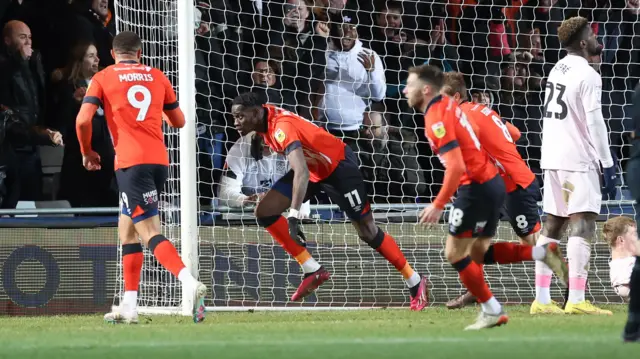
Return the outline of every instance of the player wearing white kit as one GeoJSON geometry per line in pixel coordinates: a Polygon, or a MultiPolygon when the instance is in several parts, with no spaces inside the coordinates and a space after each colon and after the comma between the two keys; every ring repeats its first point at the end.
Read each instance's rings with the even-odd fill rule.
{"type": "MultiPolygon", "coordinates": [[[[571,314],[611,314],[610,311],[599,309],[584,298],[590,258],[591,243],[595,237],[595,222],[601,206],[602,192],[609,193],[615,188],[615,166],[609,148],[607,128],[602,115],[601,104],[601,93],[602,81],[598,73],[590,66],[588,59],[601,53],[602,49],[586,19],[582,17],[574,17],[563,21],[558,30],[559,40],[568,54],[553,67],[547,80],[543,116],[541,167],[544,171],[544,185],[543,208],[548,217],[537,245],[559,240],[564,233],[567,225],[571,224],[567,248],[569,271],[569,294],[564,313],[571,314]],[[600,164],[604,173],[604,189],[600,184],[600,164]]],[[[531,307],[531,314],[556,313],[564,312],[551,298],[549,290],[552,272],[543,262],[536,262],[536,298],[531,307]]]]}
{"type": "Polygon", "coordinates": [[[604,239],[610,247],[611,253],[611,260],[609,263],[611,284],[615,292],[626,301],[629,301],[631,277],[636,260],[635,254],[639,245],[636,223],[632,218],[624,216],[619,216],[608,219],[603,226],[603,233],[604,239]]]}
{"type": "MultiPolygon", "coordinates": [[[[219,200],[221,205],[232,207],[242,207],[255,205],[278,180],[290,171],[290,167],[286,158],[282,155],[272,151],[269,147],[263,144],[260,136],[253,132],[240,138],[230,149],[226,159],[224,172],[221,178],[219,200]]],[[[310,205],[308,200],[301,207],[300,212],[302,219],[310,216],[310,205]]]]}

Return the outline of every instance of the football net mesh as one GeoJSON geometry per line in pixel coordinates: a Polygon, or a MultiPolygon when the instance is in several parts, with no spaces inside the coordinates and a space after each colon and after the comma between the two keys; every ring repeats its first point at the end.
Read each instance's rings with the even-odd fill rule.
{"type": "MultiPolygon", "coordinates": [[[[262,91],[270,102],[317,121],[329,123],[357,151],[379,227],[395,237],[413,268],[429,277],[431,303],[443,303],[463,292],[457,275],[443,256],[446,226],[425,229],[415,225],[417,209],[437,195],[444,172],[422,135],[422,116],[409,109],[401,94],[408,67],[425,63],[463,72],[473,100],[488,104],[523,132],[517,148],[538,177],[545,75],[562,54],[555,29],[564,18],[577,14],[588,17],[605,48],[601,63],[594,64],[603,76],[603,111],[622,167],[628,157],[626,133],[631,93],[638,80],[637,50],[630,50],[636,14],[625,7],[605,9],[596,1],[544,8],[535,1],[523,1],[508,7],[465,4],[469,1],[433,2],[347,1],[349,26],[323,28],[342,1],[261,0],[247,3],[218,1],[194,2],[195,65],[198,183],[184,183],[178,176],[178,138],[175,132],[166,131],[172,164],[161,211],[165,235],[180,247],[179,186],[198,186],[199,217],[199,277],[211,290],[207,305],[215,308],[244,307],[360,307],[408,305],[408,293],[400,276],[384,259],[359,240],[352,227],[321,193],[313,201],[312,218],[304,224],[310,251],[333,275],[332,279],[302,304],[288,302],[301,279],[300,267],[259,227],[249,207],[230,209],[219,201],[219,186],[227,151],[239,139],[230,117],[230,100],[244,91],[262,91]],[[359,60],[337,49],[350,41],[326,39],[356,28],[364,53],[376,52],[384,70],[381,79],[367,73],[359,60]]],[[[161,69],[177,84],[178,43],[176,2],[167,0],[116,0],[117,30],[131,30],[143,37],[143,62],[161,69]]],[[[510,303],[529,303],[534,295],[534,271],[532,263],[484,267],[491,287],[498,299],[510,303]]],[[[139,299],[141,307],[174,308],[181,304],[180,284],[158,265],[147,250],[139,299]]],[[[622,303],[609,284],[609,250],[601,239],[599,222],[597,243],[593,244],[589,283],[590,298],[601,303],[622,303]]],[[[634,213],[623,180],[615,198],[603,205],[601,219],[634,213]]],[[[502,222],[497,239],[518,241],[507,222],[502,222]]],[[[557,284],[551,290],[555,300],[563,297],[557,284]]],[[[256,166],[247,168],[247,178],[261,169],[256,166]]]]}

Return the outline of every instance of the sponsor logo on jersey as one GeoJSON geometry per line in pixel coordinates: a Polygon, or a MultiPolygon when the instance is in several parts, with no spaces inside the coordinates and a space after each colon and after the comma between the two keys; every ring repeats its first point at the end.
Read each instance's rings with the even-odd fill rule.
{"type": "Polygon", "coordinates": [[[432,130],[434,134],[435,137],[439,139],[443,138],[445,136],[446,132],[443,122],[438,122],[432,125],[432,130]]]}
{"type": "Polygon", "coordinates": [[[285,132],[280,129],[277,129],[275,133],[275,138],[278,143],[282,144],[286,138],[285,132]]]}

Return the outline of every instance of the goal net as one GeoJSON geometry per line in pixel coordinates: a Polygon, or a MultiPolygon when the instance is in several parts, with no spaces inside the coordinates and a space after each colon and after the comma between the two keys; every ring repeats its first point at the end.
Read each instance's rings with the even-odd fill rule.
{"type": "MultiPolygon", "coordinates": [[[[588,18],[605,49],[600,59],[592,64],[603,76],[603,111],[609,125],[611,141],[622,169],[628,156],[628,122],[631,93],[638,82],[638,51],[632,44],[638,10],[623,1],[615,8],[607,1],[551,1],[552,8],[534,0],[515,1],[504,7],[500,1],[387,1],[329,0],[195,1],[189,11],[190,34],[177,32],[179,22],[186,21],[175,0],[116,0],[117,29],[136,31],[144,39],[143,62],[166,71],[182,98],[192,98],[198,137],[191,143],[180,141],[176,132],[166,131],[172,166],[161,209],[164,233],[179,249],[186,243],[196,243],[197,254],[186,259],[210,289],[207,305],[210,310],[303,308],[364,308],[408,305],[409,294],[400,276],[383,258],[358,239],[353,227],[321,192],[312,201],[311,217],[304,225],[310,251],[333,275],[332,280],[301,304],[288,301],[301,279],[300,267],[257,224],[250,207],[233,208],[220,197],[220,183],[228,150],[239,139],[230,116],[230,101],[239,93],[258,90],[268,101],[322,124],[357,151],[377,222],[381,228],[395,237],[413,268],[429,277],[430,303],[441,304],[463,292],[457,274],[444,259],[445,225],[426,229],[416,225],[416,212],[436,196],[445,173],[424,139],[421,115],[409,109],[402,95],[408,67],[425,63],[464,73],[471,100],[486,103],[523,132],[517,148],[541,181],[539,160],[545,75],[562,55],[556,29],[564,18],[578,14],[588,18]],[[187,201],[198,202],[197,235],[186,239],[180,232],[185,220],[179,208],[187,201]],[[197,178],[192,179],[179,175],[179,152],[196,155],[197,178]],[[194,63],[194,71],[178,72],[179,64],[188,56],[178,51],[187,41],[196,47],[188,60],[194,63]],[[184,198],[184,188],[197,188],[197,198],[184,198]],[[194,78],[188,89],[177,86],[179,79],[194,78]]],[[[178,312],[183,299],[180,284],[146,252],[139,302],[150,312],[178,312]]],[[[529,303],[534,295],[533,263],[484,267],[492,290],[500,300],[510,303],[529,303]]],[[[588,287],[591,299],[601,303],[622,303],[609,283],[609,250],[602,240],[599,222],[597,243],[593,244],[588,287]]],[[[616,197],[604,202],[600,220],[634,213],[624,181],[620,181],[616,197]]],[[[497,240],[517,241],[507,222],[501,222],[497,240]]],[[[561,289],[556,284],[551,291],[554,299],[562,300],[561,289]]],[[[256,174],[260,166],[248,167],[247,177],[256,174]]]]}

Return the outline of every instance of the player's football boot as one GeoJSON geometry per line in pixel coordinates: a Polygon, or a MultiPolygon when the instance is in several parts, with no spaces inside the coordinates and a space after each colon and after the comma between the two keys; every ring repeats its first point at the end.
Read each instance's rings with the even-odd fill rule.
{"type": "Polygon", "coordinates": [[[137,311],[124,311],[119,308],[109,313],[105,314],[104,317],[105,322],[112,324],[138,324],[138,315],[137,311]]]}
{"type": "Polygon", "coordinates": [[[640,342],[640,323],[632,322],[628,321],[625,326],[624,331],[622,337],[624,342],[640,342]]]}
{"type": "Polygon", "coordinates": [[[612,315],[612,311],[601,309],[595,306],[589,301],[586,300],[578,303],[572,303],[568,302],[565,307],[565,314],[578,314],[599,315],[612,315]]]}
{"type": "Polygon", "coordinates": [[[207,291],[207,287],[200,282],[198,282],[194,291],[194,297],[192,313],[193,313],[193,319],[194,323],[199,323],[205,320],[205,305],[204,301],[207,291]]]}
{"type": "Polygon", "coordinates": [[[410,310],[413,311],[422,311],[428,304],[428,285],[427,278],[423,276],[420,281],[418,285],[418,291],[416,295],[411,297],[410,310]]]}
{"type": "Polygon", "coordinates": [[[558,244],[554,242],[548,243],[542,246],[545,248],[545,257],[543,261],[556,275],[565,288],[568,284],[569,278],[569,273],[567,264],[565,261],[560,248],[558,244]]]}
{"type": "Polygon", "coordinates": [[[315,272],[306,274],[304,278],[294,294],[292,295],[291,300],[293,301],[297,301],[301,300],[312,293],[321,285],[330,278],[331,274],[323,267],[321,267],[315,272]]]}
{"type": "Polygon", "coordinates": [[[543,304],[536,300],[534,300],[530,308],[530,314],[534,315],[543,314],[565,314],[564,310],[559,306],[557,302],[553,301],[547,304],[543,304]]]}
{"type": "Polygon", "coordinates": [[[509,318],[505,312],[503,312],[497,315],[485,313],[486,312],[481,311],[477,318],[475,323],[470,325],[465,328],[465,330],[478,330],[491,328],[504,325],[508,323],[509,318]]]}
{"type": "Polygon", "coordinates": [[[477,303],[477,298],[470,293],[471,292],[466,292],[460,296],[447,302],[445,306],[449,309],[459,309],[471,304],[476,303],[477,303]]]}

